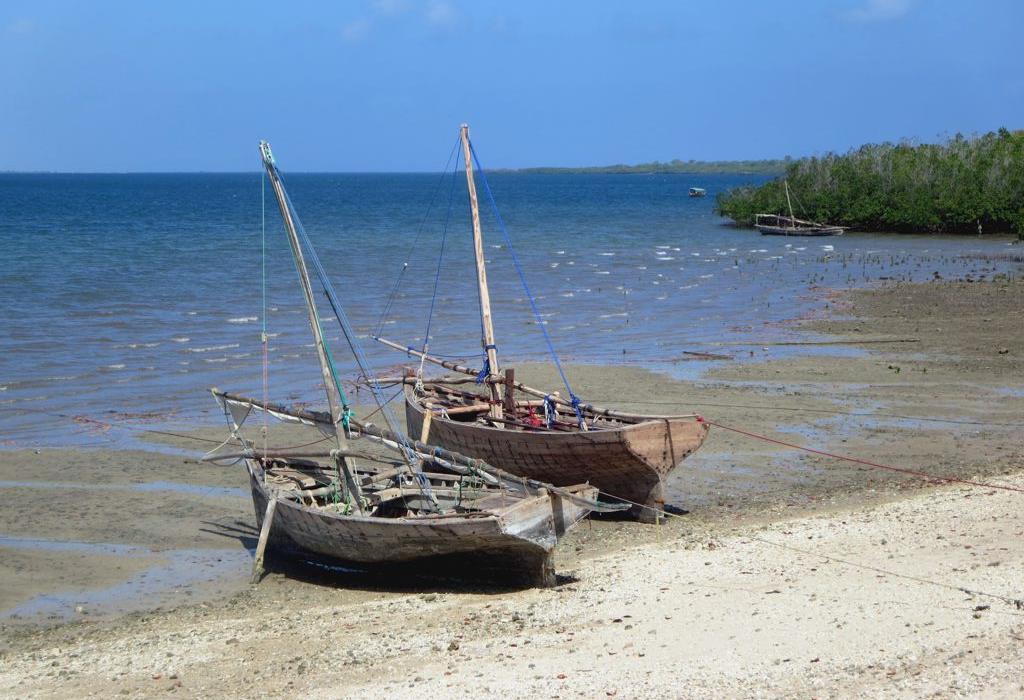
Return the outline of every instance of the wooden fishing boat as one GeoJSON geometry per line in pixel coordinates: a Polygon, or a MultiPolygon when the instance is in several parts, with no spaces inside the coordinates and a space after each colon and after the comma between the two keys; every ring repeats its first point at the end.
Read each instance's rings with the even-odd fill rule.
{"type": "Polygon", "coordinates": [[[460,130],[471,214],[481,319],[484,369],[471,368],[430,355],[426,344],[420,350],[377,336],[377,341],[421,360],[415,375],[394,379],[405,384],[406,420],[409,434],[466,454],[476,455],[511,473],[545,480],[561,486],[585,482],[600,488],[603,499],[629,502],[632,517],[652,523],[665,511],[664,477],[704,442],[709,426],[695,414],[668,416],[634,414],[585,404],[573,393],[541,320],[536,319],[568,391],[568,399],[553,391],[542,391],[516,381],[513,368],[500,369],[493,327],[474,171],[474,157],[466,124],[460,130]],[[467,376],[430,379],[422,375],[425,361],[467,376]]]}
{"type": "Polygon", "coordinates": [[[440,447],[410,440],[395,429],[395,419],[382,397],[377,400],[389,429],[362,423],[351,414],[324,335],[306,263],[308,256],[366,381],[379,391],[337,297],[288,198],[268,144],[260,142],[262,161],[278,202],[303,291],[329,407],[327,412],[307,411],[213,390],[227,417],[236,454],[213,453],[209,461],[236,460],[246,464],[260,535],[254,566],[254,580],[259,580],[266,548],[317,555],[348,564],[381,568],[412,565],[419,571],[434,573],[440,568],[450,577],[489,570],[500,572],[504,579],[551,586],[555,580],[550,553],[561,535],[592,510],[606,507],[596,502],[597,489],[583,484],[566,488],[513,476],[484,462],[440,447]],[[307,454],[258,447],[240,433],[246,418],[255,410],[276,418],[317,427],[334,443],[331,451],[307,454]],[[349,442],[366,439],[378,452],[353,450],[349,442]],[[379,453],[382,448],[397,456],[389,459],[379,453]]]}
{"type": "MultiPolygon", "coordinates": [[[[267,547],[290,556],[325,558],[341,566],[384,572],[401,568],[423,575],[451,578],[484,578],[545,587],[556,582],[550,554],[561,536],[589,513],[599,491],[584,484],[561,489],[496,475],[497,470],[452,452],[421,444],[413,448],[424,469],[416,475],[402,458],[388,459],[382,450],[347,453],[361,490],[361,515],[343,495],[333,463],[339,451],[316,453],[261,451],[250,442],[242,452],[213,456],[218,461],[242,459],[247,469],[262,546],[255,565],[257,580],[262,568],[262,549],[267,547]]],[[[332,433],[333,427],[328,413],[304,411],[214,390],[214,395],[232,419],[232,433],[238,435],[249,412],[266,410],[275,417],[302,422],[332,433]]],[[[395,448],[399,437],[350,419],[351,435],[395,448]]]]}
{"type": "Polygon", "coordinates": [[[705,197],[707,193],[706,189],[698,187],[690,187],[688,191],[688,196],[692,198],[696,198],[705,197]]]}
{"type": "Polygon", "coordinates": [[[790,216],[775,214],[757,214],[755,218],[755,227],[764,235],[803,236],[831,236],[844,234],[845,227],[798,219],[794,215],[788,185],[788,181],[784,181],[785,190],[790,216]]]}

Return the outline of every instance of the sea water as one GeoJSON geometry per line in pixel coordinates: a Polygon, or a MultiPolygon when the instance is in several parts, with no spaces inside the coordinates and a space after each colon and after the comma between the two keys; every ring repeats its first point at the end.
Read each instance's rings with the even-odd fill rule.
{"type": "MultiPolygon", "coordinates": [[[[88,442],[97,427],[81,418],[185,423],[214,407],[207,390],[211,386],[262,395],[262,333],[266,326],[270,395],[277,400],[318,400],[319,373],[296,275],[276,203],[260,172],[243,174],[0,175],[0,301],[0,444],[16,447],[88,442]]],[[[1014,271],[1008,239],[859,234],[830,238],[779,238],[729,226],[713,212],[716,193],[765,178],[746,175],[551,175],[491,172],[488,181],[538,311],[535,316],[504,234],[480,182],[484,244],[499,355],[511,362],[549,357],[541,323],[561,357],[569,362],[632,363],[670,372],[683,351],[710,352],[793,337],[783,321],[824,309],[829,289],[872,284],[883,278],[913,280],[1014,271]],[[707,198],[687,197],[691,185],[708,189],[707,198]]],[[[375,333],[421,348],[430,319],[430,351],[479,367],[481,334],[466,187],[460,174],[285,174],[286,187],[375,370],[387,372],[409,359],[372,341],[375,333]]],[[[325,305],[325,329],[344,378],[356,377],[350,351],[325,305]]]]}

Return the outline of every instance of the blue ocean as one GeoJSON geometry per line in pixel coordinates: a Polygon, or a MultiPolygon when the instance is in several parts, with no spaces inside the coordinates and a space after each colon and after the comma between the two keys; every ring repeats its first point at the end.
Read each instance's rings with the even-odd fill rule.
{"type": "MultiPolygon", "coordinates": [[[[276,204],[261,172],[238,174],[0,174],[0,298],[4,303],[0,346],[0,441],[10,448],[89,442],[90,431],[80,418],[145,420],[182,424],[213,408],[209,386],[259,394],[263,375],[261,332],[269,333],[269,391],[276,400],[316,399],[319,378],[295,271],[276,204]]],[[[481,186],[484,234],[499,354],[508,361],[543,360],[548,352],[512,259],[510,239],[545,326],[563,359],[578,363],[628,363],[679,374],[683,351],[721,352],[788,336],[783,321],[823,310],[829,290],[893,279],[922,279],[1014,269],[1000,257],[1012,251],[1006,238],[946,238],[855,233],[824,239],[776,238],[729,226],[713,212],[716,193],[765,178],[747,175],[561,175],[494,172],[487,176],[508,240],[481,186]],[[707,198],[687,197],[691,185],[707,188],[707,198]]],[[[290,174],[282,163],[287,189],[376,370],[388,371],[406,358],[370,340],[376,332],[408,345],[422,346],[430,317],[431,351],[480,367],[480,329],[465,178],[435,174],[290,174]]],[[[328,325],[328,335],[345,378],[355,379],[355,367],[336,325],[328,325]]]]}

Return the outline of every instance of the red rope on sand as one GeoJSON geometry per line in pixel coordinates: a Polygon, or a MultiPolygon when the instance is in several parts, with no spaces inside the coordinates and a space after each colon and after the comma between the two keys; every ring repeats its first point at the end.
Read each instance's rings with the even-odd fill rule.
{"type": "Polygon", "coordinates": [[[978,487],[1003,490],[1024,493],[1024,488],[1007,485],[992,484],[953,477],[936,475],[917,470],[881,464],[858,458],[841,455],[782,441],[766,436],[717,423],[700,417],[700,420],[712,426],[778,445],[840,460],[859,464],[879,469],[912,475],[932,480],[969,485],[978,487]]]}

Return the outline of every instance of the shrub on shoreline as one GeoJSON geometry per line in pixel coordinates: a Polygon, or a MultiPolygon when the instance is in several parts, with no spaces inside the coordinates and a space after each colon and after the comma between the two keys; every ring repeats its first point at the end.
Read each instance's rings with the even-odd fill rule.
{"type": "Polygon", "coordinates": [[[796,216],[866,230],[905,232],[967,233],[1014,231],[1024,236],[1024,131],[1001,130],[969,138],[959,134],[943,144],[886,143],[865,145],[841,155],[833,154],[796,160],[786,168],[786,174],[759,187],[742,187],[718,195],[717,212],[743,226],[751,226],[757,213],[788,213],[782,180],[788,180],[796,216]]]}

